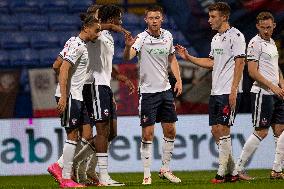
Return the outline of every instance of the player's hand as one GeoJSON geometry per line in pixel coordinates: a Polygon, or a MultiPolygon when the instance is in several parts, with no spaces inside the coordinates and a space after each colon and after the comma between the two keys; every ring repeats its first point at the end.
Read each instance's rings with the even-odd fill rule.
{"type": "Polygon", "coordinates": [[[128,35],[131,35],[131,32],[123,28],[122,26],[118,25],[112,25],[112,31],[116,32],[120,32],[128,35]]]}
{"type": "Polygon", "coordinates": [[[188,52],[186,48],[178,44],[175,46],[175,48],[176,52],[180,55],[178,56],[182,56],[180,57],[183,58],[185,61],[187,58],[187,56],[189,56],[188,52]]]}
{"type": "Polygon", "coordinates": [[[129,47],[131,47],[134,43],[136,41],[137,37],[133,38],[131,35],[125,34],[125,45],[129,47]]]}
{"type": "Polygon", "coordinates": [[[281,89],[280,87],[273,85],[273,87],[271,87],[271,91],[280,98],[283,99],[284,99],[284,89],[281,89]]]}
{"type": "Polygon", "coordinates": [[[62,114],[65,110],[66,106],[66,101],[68,100],[64,97],[60,97],[60,98],[57,105],[57,111],[60,113],[58,114],[62,114]]]}
{"type": "Polygon", "coordinates": [[[128,87],[129,91],[129,95],[133,94],[135,91],[135,87],[132,81],[128,79],[125,81],[125,85],[128,87]]]}
{"type": "Polygon", "coordinates": [[[117,109],[117,104],[115,98],[113,96],[113,103],[115,107],[116,112],[118,108],[117,109]]]}
{"type": "Polygon", "coordinates": [[[231,110],[234,110],[236,107],[237,91],[233,91],[235,92],[231,92],[229,96],[229,103],[231,110]]]}
{"type": "Polygon", "coordinates": [[[176,97],[177,96],[181,95],[182,91],[182,82],[181,81],[177,81],[175,84],[174,91],[176,93],[176,97]]]}

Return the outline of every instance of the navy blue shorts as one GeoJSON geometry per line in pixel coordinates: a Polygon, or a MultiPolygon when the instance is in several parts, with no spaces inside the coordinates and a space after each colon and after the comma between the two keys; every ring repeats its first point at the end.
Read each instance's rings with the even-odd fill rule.
{"type": "Polygon", "coordinates": [[[284,124],[284,101],[280,99],[275,95],[265,95],[261,93],[261,91],[258,93],[251,93],[251,97],[252,117],[253,126],[257,128],[260,127],[267,128],[274,124],[284,124]]]}
{"type": "MultiPolygon", "coordinates": [[[[67,100],[66,108],[64,112],[60,115],[61,121],[61,126],[65,128],[66,129],[73,129],[78,128],[82,125],[84,124],[84,114],[86,114],[86,110],[84,107],[84,103],[81,101],[74,99],[73,100],[71,94],[67,100]]],[[[56,102],[58,103],[59,99],[59,97],[54,97],[56,98],[56,102]]]]}
{"type": "Polygon", "coordinates": [[[98,122],[105,121],[113,119],[117,119],[116,108],[116,107],[113,101],[113,95],[112,91],[110,87],[105,85],[91,85],[93,86],[91,90],[92,94],[94,100],[93,105],[94,114],[95,122],[98,122]]]}
{"type": "Polygon", "coordinates": [[[240,94],[237,95],[237,99],[236,106],[235,110],[231,110],[229,103],[229,94],[225,94],[223,95],[211,95],[209,101],[209,125],[211,126],[219,124],[228,126],[232,126],[233,125],[236,114],[237,111],[239,106],[240,100],[240,94]]]}
{"type": "Polygon", "coordinates": [[[175,104],[172,92],[170,88],[169,90],[161,92],[153,93],[142,93],[140,94],[139,107],[140,125],[143,127],[153,125],[156,123],[160,122],[169,123],[173,123],[177,121],[177,117],[175,104]]]}
{"type": "Polygon", "coordinates": [[[96,125],[95,124],[94,112],[93,107],[93,99],[91,91],[92,84],[84,84],[82,93],[83,97],[83,99],[85,107],[85,111],[83,119],[84,120],[84,124],[90,124],[92,126],[96,125]]]}

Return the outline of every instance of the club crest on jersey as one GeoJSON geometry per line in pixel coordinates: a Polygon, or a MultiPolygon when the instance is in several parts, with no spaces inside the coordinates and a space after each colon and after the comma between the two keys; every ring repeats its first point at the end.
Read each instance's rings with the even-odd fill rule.
{"type": "Polygon", "coordinates": [[[109,110],[107,109],[104,110],[104,115],[107,116],[109,115],[109,110]]]}
{"type": "Polygon", "coordinates": [[[147,117],[144,115],[142,119],[142,120],[144,123],[148,121],[148,117],[147,117]]]}
{"type": "Polygon", "coordinates": [[[76,125],[77,121],[77,120],[78,119],[74,118],[71,120],[72,124],[72,125],[76,125]]]}
{"type": "Polygon", "coordinates": [[[261,121],[261,125],[266,125],[267,123],[267,119],[265,118],[264,117],[261,121]]]}

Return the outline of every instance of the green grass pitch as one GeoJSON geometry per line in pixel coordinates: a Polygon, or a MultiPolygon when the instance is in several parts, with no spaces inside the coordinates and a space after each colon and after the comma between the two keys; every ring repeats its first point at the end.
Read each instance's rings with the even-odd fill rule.
{"type": "MultiPolygon", "coordinates": [[[[216,172],[214,171],[203,171],[181,172],[175,172],[176,175],[182,179],[182,183],[176,184],[170,183],[166,180],[163,180],[159,178],[157,173],[152,173],[152,186],[145,186],[141,185],[143,174],[141,173],[115,173],[111,174],[112,178],[119,181],[123,182],[127,185],[119,188],[126,188],[132,189],[141,188],[151,188],[174,189],[178,188],[201,189],[205,189],[218,188],[225,189],[229,188],[236,189],[249,189],[253,188],[258,189],[270,189],[275,188],[280,189],[284,189],[284,180],[270,180],[269,178],[270,170],[249,170],[250,175],[256,177],[256,179],[250,182],[240,181],[236,183],[212,184],[208,181],[215,176],[216,172]]],[[[47,188],[45,189],[54,188],[59,188],[59,185],[53,180],[51,176],[47,175],[43,175],[39,176],[0,176],[0,189],[4,188],[11,189],[30,189],[47,188]]],[[[110,188],[117,188],[119,187],[107,187],[110,188]]],[[[95,187],[87,187],[90,188],[97,188],[95,187]]]]}

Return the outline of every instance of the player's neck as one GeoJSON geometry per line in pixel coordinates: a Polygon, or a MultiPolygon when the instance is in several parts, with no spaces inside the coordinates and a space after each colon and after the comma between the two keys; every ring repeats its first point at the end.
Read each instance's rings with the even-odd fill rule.
{"type": "Polygon", "coordinates": [[[228,22],[224,23],[223,23],[220,28],[219,30],[218,28],[218,33],[222,34],[223,33],[227,31],[229,28],[230,30],[230,26],[228,22]]]}
{"type": "Polygon", "coordinates": [[[90,41],[86,33],[84,32],[80,32],[79,37],[82,41],[86,42],[90,41]]]}
{"type": "Polygon", "coordinates": [[[152,30],[148,28],[147,31],[150,35],[155,37],[159,37],[161,33],[159,28],[159,30],[152,30]]]}

